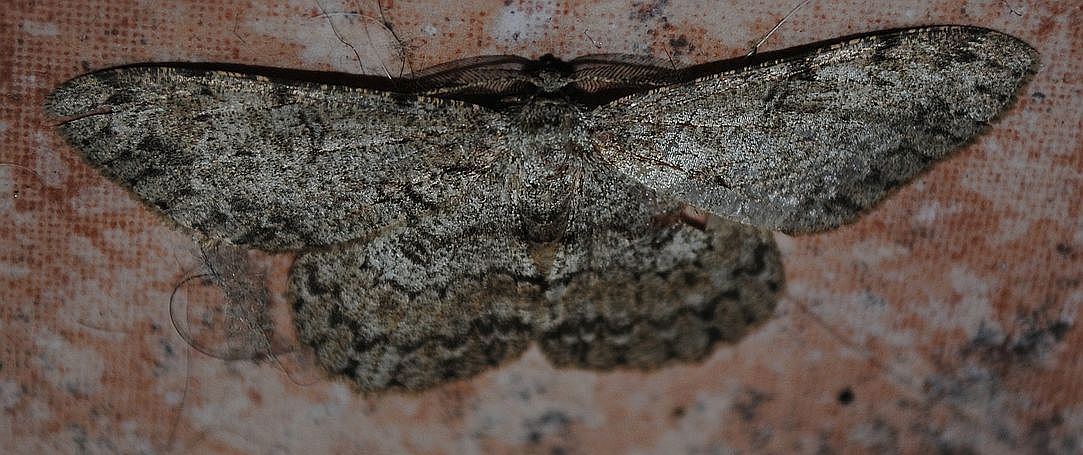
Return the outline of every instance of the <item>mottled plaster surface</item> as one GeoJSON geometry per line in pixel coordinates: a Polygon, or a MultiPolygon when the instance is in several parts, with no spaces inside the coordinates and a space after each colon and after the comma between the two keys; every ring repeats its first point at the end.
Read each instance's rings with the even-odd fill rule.
{"type": "MultiPolygon", "coordinates": [[[[266,453],[270,452],[451,453],[536,453],[925,452],[932,449],[969,449],[982,452],[1083,452],[1083,334],[1078,313],[1083,296],[1083,197],[1083,7],[1078,2],[868,1],[814,2],[796,13],[763,48],[776,49],[869,30],[941,23],[981,25],[1019,36],[1040,50],[1044,65],[1015,106],[984,137],[897,193],[854,225],[814,236],[777,237],[784,255],[788,287],[774,319],[735,345],[722,347],[705,362],[649,372],[556,370],[535,350],[499,369],[421,394],[359,396],[344,384],[324,379],[305,354],[292,349],[290,321],[283,297],[290,257],[252,254],[244,272],[266,284],[276,328],[272,347],[278,360],[249,360],[266,349],[216,321],[177,324],[215,357],[201,354],[182,339],[169,316],[174,288],[201,267],[200,248],[87,166],[55,133],[40,109],[43,96],[60,82],[92,69],[145,61],[203,61],[384,74],[481,54],[574,56],[589,53],[645,53],[683,65],[742,55],[792,7],[793,1],[719,2],[469,2],[448,6],[386,1],[382,18],[374,0],[341,3],[298,0],[274,7],[239,1],[209,2],[82,1],[13,3],[0,12],[0,362],[0,451],[266,453]]],[[[173,308],[179,319],[222,307],[223,293],[199,279],[183,283],[173,308]]]]}

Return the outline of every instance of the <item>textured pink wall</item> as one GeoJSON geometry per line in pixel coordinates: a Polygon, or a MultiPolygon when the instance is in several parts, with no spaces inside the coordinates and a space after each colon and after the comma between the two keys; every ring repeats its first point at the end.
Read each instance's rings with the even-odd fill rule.
{"type": "MultiPolygon", "coordinates": [[[[274,342],[280,361],[225,360],[192,352],[168,317],[170,296],[177,284],[201,266],[198,247],[90,168],[54,133],[40,106],[48,90],[79,73],[114,65],[150,61],[206,61],[383,74],[401,67],[394,38],[371,18],[380,17],[374,1],[297,0],[274,8],[241,1],[187,1],[164,7],[154,1],[16,2],[0,15],[0,449],[107,452],[165,451],[236,452],[490,453],[499,452],[651,453],[845,450],[922,452],[939,447],[1004,453],[1014,448],[1067,453],[1083,449],[1083,337],[1077,313],[1083,297],[1083,143],[1083,7],[1079,2],[817,1],[796,13],[764,47],[771,50],[873,29],[955,22],[990,27],[1020,37],[1040,50],[1044,65],[1015,106],[984,137],[897,193],[857,223],[832,232],[794,238],[778,235],[789,281],[775,318],[736,345],[723,347],[705,362],[647,373],[554,370],[534,348],[519,360],[470,380],[414,395],[358,396],[342,383],[325,380],[304,355],[288,352],[292,330],[282,295],[290,258],[253,254],[254,267],[265,269],[279,328],[274,342]],[[357,54],[337,38],[330,23],[357,54]]],[[[446,6],[384,1],[384,12],[414,69],[462,57],[499,53],[564,56],[609,52],[648,54],[685,64],[739,56],[789,10],[794,0],[741,2],[475,2],[446,6]]],[[[197,281],[184,285],[180,296],[194,306],[213,309],[222,296],[197,281]]],[[[223,326],[213,325],[196,336],[217,349],[245,339],[212,340],[223,326]]]]}

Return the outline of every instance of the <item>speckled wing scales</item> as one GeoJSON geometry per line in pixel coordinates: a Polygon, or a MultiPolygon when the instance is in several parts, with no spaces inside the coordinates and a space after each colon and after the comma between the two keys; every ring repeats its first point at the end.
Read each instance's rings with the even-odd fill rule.
{"type": "Polygon", "coordinates": [[[1038,60],[1035,51],[1021,41],[987,29],[938,27],[878,34],[798,54],[786,59],[706,76],[625,61],[586,57],[565,63],[504,57],[470,60],[421,75],[410,95],[174,67],[129,67],[98,72],[69,81],[47,98],[47,110],[66,119],[60,130],[88,161],[180,225],[212,238],[269,250],[301,250],[291,272],[290,293],[300,340],[314,347],[320,366],[365,390],[422,389],[475,374],[520,355],[533,339],[558,366],[654,368],[673,361],[703,359],[719,341],[734,341],[771,315],[783,280],[778,251],[767,228],[806,233],[841,225],[979,133],[1010,101],[1038,60]],[[567,80],[557,71],[543,74],[590,100],[536,95],[534,66],[572,71],[567,80]],[[496,98],[491,108],[432,96],[496,98]]]}
{"type": "Polygon", "coordinates": [[[603,369],[622,367],[650,369],[679,361],[698,361],[709,355],[720,342],[734,342],[770,317],[783,283],[783,272],[778,250],[769,232],[711,216],[703,226],[693,226],[681,221],[644,232],[616,229],[598,232],[590,239],[565,245],[559,253],[561,264],[550,277],[551,287],[547,295],[553,310],[538,326],[537,338],[542,351],[557,366],[603,369]]]}
{"type": "Polygon", "coordinates": [[[231,73],[167,67],[127,67],[93,73],[69,81],[47,97],[46,110],[69,119],[59,127],[65,138],[108,177],[129,189],[175,222],[210,238],[268,250],[288,250],[329,245],[363,237],[387,226],[456,204],[466,188],[472,185],[497,155],[488,129],[499,125],[501,119],[479,107],[460,102],[309,83],[282,81],[231,73]]]}
{"type": "Polygon", "coordinates": [[[645,185],[732,220],[789,232],[809,232],[829,229],[853,220],[866,208],[978,135],[1010,102],[1037,65],[1038,53],[1024,42],[995,31],[970,27],[947,26],[904,30],[863,37],[763,65],[753,66],[622,98],[595,111],[592,138],[596,150],[620,171],[645,185]]]}
{"type": "Polygon", "coordinates": [[[520,355],[532,339],[534,321],[546,308],[540,304],[545,284],[531,260],[527,243],[507,231],[507,193],[474,193],[458,210],[417,220],[415,224],[396,226],[366,243],[354,242],[300,255],[292,268],[290,290],[300,340],[314,347],[318,363],[329,372],[347,378],[363,391],[398,389],[418,390],[473,375],[520,355]]]}

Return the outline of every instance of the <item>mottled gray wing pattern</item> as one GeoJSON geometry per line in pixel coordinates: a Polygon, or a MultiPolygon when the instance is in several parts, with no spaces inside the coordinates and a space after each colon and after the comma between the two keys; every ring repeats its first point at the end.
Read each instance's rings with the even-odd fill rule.
{"type": "MultiPolygon", "coordinates": [[[[533,325],[543,311],[544,280],[534,265],[527,242],[509,232],[510,198],[507,192],[488,193],[481,191],[471,194],[458,210],[441,213],[387,230],[369,242],[353,242],[300,255],[292,266],[290,290],[300,340],[314,347],[319,364],[329,372],[349,379],[365,392],[398,389],[416,390],[470,376],[520,355],[532,339],[533,325]]],[[[493,186],[504,176],[493,173],[493,186]]]]}
{"type": "Polygon", "coordinates": [[[605,369],[615,367],[656,368],[671,362],[699,360],[708,355],[719,341],[733,342],[771,315],[784,279],[778,251],[768,231],[706,215],[668,196],[660,195],[601,163],[589,163],[581,174],[590,176],[579,181],[569,218],[569,235],[553,245],[553,260],[542,269],[546,277],[546,306],[550,311],[536,324],[538,341],[543,351],[555,365],[605,369]]]}
{"type": "Polygon", "coordinates": [[[1018,39],[987,29],[948,26],[908,30],[864,37],[775,62],[709,76],[688,82],[622,98],[595,111],[591,128],[594,147],[606,161],[643,184],[729,219],[789,232],[807,232],[828,229],[850,221],[893,188],[904,183],[974,137],[1012,101],[1017,90],[1037,65],[1037,51],[1018,39]]]}
{"type": "Polygon", "coordinates": [[[250,75],[165,67],[129,67],[93,73],[69,81],[47,97],[46,108],[53,115],[69,117],[60,128],[65,138],[108,177],[129,189],[183,227],[240,245],[276,251],[323,246],[367,236],[392,224],[458,204],[464,189],[473,185],[499,153],[492,141],[503,119],[482,108],[460,102],[326,85],[272,80],[250,75]]]}
{"type": "Polygon", "coordinates": [[[213,239],[271,250],[301,250],[291,272],[290,293],[300,340],[314,348],[320,365],[365,390],[420,389],[473,375],[517,356],[535,339],[556,366],[648,368],[705,357],[719,341],[734,341],[771,314],[783,281],[779,254],[766,227],[800,233],[830,228],[845,222],[980,132],[1009,102],[1038,59],[1033,49],[1016,39],[992,31],[962,27],[936,27],[873,35],[744,69],[700,77],[702,68],[680,71],[588,56],[565,63],[548,56],[536,62],[512,56],[472,59],[424,73],[410,85],[417,93],[397,93],[279,80],[224,72],[164,67],[129,67],[94,73],[69,81],[47,98],[47,110],[65,118],[60,130],[88,161],[180,225],[213,239]],[[431,95],[489,102],[492,109],[431,95]]]}
{"type": "Polygon", "coordinates": [[[610,231],[594,239],[588,250],[581,244],[568,245],[559,252],[570,263],[567,278],[553,282],[549,296],[560,295],[558,300],[550,303],[553,313],[539,327],[537,339],[543,352],[557,366],[604,369],[619,367],[653,369],[675,362],[699,361],[711,354],[719,342],[735,342],[772,315],[783,281],[783,272],[778,252],[769,233],[753,227],[710,216],[702,229],[682,224],[659,230],[650,236],[610,231]]]}
{"type": "Polygon", "coordinates": [[[346,378],[365,391],[416,390],[468,377],[519,356],[532,340],[537,340],[545,354],[558,366],[597,368],[629,367],[652,368],[676,361],[705,358],[719,341],[735,341],[771,314],[783,281],[778,252],[768,231],[711,217],[703,219],[672,198],[654,196],[652,191],[600,163],[576,163],[578,179],[562,236],[547,242],[529,242],[521,233],[531,231],[532,214],[521,211],[523,201],[510,191],[491,193],[483,189],[505,185],[521,163],[513,161],[498,165],[476,192],[471,192],[454,211],[438,213],[409,225],[395,226],[367,243],[353,242],[299,255],[291,274],[291,298],[300,339],[314,348],[321,367],[346,378]]]}

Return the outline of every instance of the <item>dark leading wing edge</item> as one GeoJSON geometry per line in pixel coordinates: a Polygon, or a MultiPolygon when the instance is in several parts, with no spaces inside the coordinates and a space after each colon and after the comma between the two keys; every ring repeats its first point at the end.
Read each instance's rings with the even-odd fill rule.
{"type": "Polygon", "coordinates": [[[323,246],[363,237],[396,222],[453,205],[498,155],[493,131],[502,127],[503,118],[483,108],[456,101],[330,85],[280,80],[226,72],[155,66],[134,66],[96,72],[66,82],[46,98],[46,111],[67,118],[60,127],[61,134],[94,166],[115,182],[131,190],[146,203],[180,225],[212,239],[268,250],[290,250],[323,246]]]}
{"type": "Polygon", "coordinates": [[[724,217],[763,227],[794,233],[820,231],[848,223],[883,197],[978,135],[1014,98],[1017,91],[1037,67],[1038,53],[1024,42],[996,31],[972,27],[944,26],[893,31],[821,47],[780,60],[710,75],[687,82],[625,97],[596,110],[590,127],[595,150],[623,173],[649,187],[724,217]]]}

